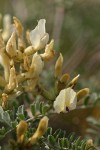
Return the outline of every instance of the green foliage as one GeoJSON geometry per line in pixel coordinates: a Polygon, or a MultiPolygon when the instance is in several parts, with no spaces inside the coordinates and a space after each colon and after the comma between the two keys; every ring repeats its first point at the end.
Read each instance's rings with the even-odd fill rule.
{"type": "Polygon", "coordinates": [[[40,115],[43,114],[41,115],[46,115],[47,111],[48,111],[50,106],[47,104],[44,105],[44,102],[39,102],[38,101],[34,102],[34,103],[30,105],[31,111],[33,116],[36,116],[40,114],[40,115]]]}
{"type": "Polygon", "coordinates": [[[49,150],[49,149],[52,150],[90,150],[88,149],[94,150],[94,147],[89,148],[87,145],[85,140],[81,139],[81,137],[76,137],[74,133],[72,133],[68,136],[67,137],[66,132],[60,129],[59,129],[54,132],[53,133],[52,128],[48,128],[47,132],[46,133],[43,138],[39,141],[39,145],[38,145],[37,144],[36,149],[39,149],[39,147],[37,146],[40,146],[41,147],[40,149],[49,150]]]}
{"type": "Polygon", "coordinates": [[[46,104],[42,102],[37,101],[37,102],[30,105],[30,111],[32,115],[32,118],[30,118],[25,110],[25,109],[24,105],[19,106],[18,109],[17,108],[15,112],[11,110],[7,111],[4,111],[2,107],[0,105],[0,122],[2,122],[4,126],[3,128],[3,125],[0,129],[0,139],[5,138],[5,135],[9,132],[13,133],[12,132],[12,130],[15,129],[18,124],[19,121],[22,120],[26,120],[28,122],[32,121],[31,122],[31,123],[36,121],[36,120],[41,118],[46,115],[49,110],[49,105],[46,104]],[[14,116],[15,116],[15,118],[11,117],[14,116]],[[5,128],[6,126],[6,130],[5,128]]]}
{"type": "MultiPolygon", "coordinates": [[[[37,102],[30,105],[30,109],[33,117],[31,118],[29,118],[27,114],[23,105],[19,106],[17,110],[16,109],[15,117],[16,115],[15,120],[12,119],[12,115],[13,111],[4,111],[1,106],[0,109],[1,112],[2,110],[2,117],[0,118],[0,122],[2,122],[6,124],[8,128],[2,127],[0,129],[0,143],[2,143],[1,141],[5,142],[5,140],[10,140],[5,137],[9,134],[12,140],[13,138],[14,140],[14,135],[13,131],[14,131],[17,125],[20,120],[25,120],[30,123],[30,127],[26,135],[27,137],[27,138],[31,136],[35,132],[38,121],[42,116],[46,115],[49,110],[49,108],[47,104],[37,101],[37,102]],[[11,113],[8,113],[9,112],[11,113]]],[[[34,150],[44,149],[45,150],[49,149],[52,150],[52,149],[56,150],[88,150],[88,148],[85,140],[81,139],[81,137],[76,137],[73,133],[68,136],[67,137],[66,132],[59,129],[54,132],[53,132],[52,128],[48,128],[46,133],[45,134],[33,147],[34,150]]],[[[6,148],[4,147],[4,142],[2,145],[4,150],[10,146],[5,145],[7,146],[6,148]]],[[[12,148],[8,149],[10,150],[12,148]]],[[[93,148],[90,149],[93,150],[93,148]]]]}
{"type": "Polygon", "coordinates": [[[19,106],[16,114],[19,120],[25,120],[24,109],[24,105],[20,105],[22,106],[19,106]]]}
{"type": "Polygon", "coordinates": [[[88,117],[87,120],[88,124],[89,122],[90,128],[87,129],[87,132],[89,136],[91,136],[92,139],[93,137],[96,147],[97,145],[100,149],[100,133],[99,135],[100,131],[100,119],[97,119],[92,117],[88,117]]]}

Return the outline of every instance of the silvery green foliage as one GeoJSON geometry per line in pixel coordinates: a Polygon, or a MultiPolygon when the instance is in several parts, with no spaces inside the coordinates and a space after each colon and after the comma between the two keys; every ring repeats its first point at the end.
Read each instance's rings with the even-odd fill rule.
{"type": "MultiPolygon", "coordinates": [[[[8,142],[11,137],[11,139],[15,138],[12,136],[17,132],[15,131],[16,127],[21,120],[25,120],[31,124],[36,123],[34,122],[39,122],[36,120],[39,120],[44,116],[46,115],[49,109],[49,105],[38,101],[37,102],[30,105],[31,114],[32,114],[31,118],[30,118],[25,110],[24,105],[19,106],[16,110],[16,108],[14,108],[11,110],[4,111],[2,107],[0,105],[0,143],[3,147],[4,143],[8,143],[8,142]]],[[[29,134],[28,132],[27,135],[34,133],[31,130],[29,134]]],[[[35,129],[35,124],[34,127],[35,129]]]]}
{"type": "MultiPolygon", "coordinates": [[[[42,117],[47,114],[48,110],[49,112],[49,105],[38,101],[37,102],[30,105],[30,108],[33,118],[29,118],[27,113],[26,113],[23,105],[19,106],[17,110],[16,109],[15,114],[12,114],[15,112],[11,111],[4,111],[1,106],[0,109],[0,111],[2,115],[0,115],[0,122],[2,122],[3,123],[0,129],[0,145],[1,145],[3,150],[7,149],[12,150],[12,149],[16,149],[15,143],[13,142],[9,142],[11,143],[9,147],[8,141],[16,139],[15,135],[16,131],[15,129],[17,125],[20,120],[25,120],[30,123],[30,127],[26,134],[27,138],[31,136],[34,132],[41,117],[42,117]],[[14,116],[16,117],[14,119],[13,115],[14,116]],[[6,144],[6,145],[4,144],[5,142],[6,144]]],[[[44,136],[39,140],[37,144],[33,145],[32,150],[42,150],[42,149],[46,150],[51,149],[56,150],[88,150],[88,148],[86,144],[86,141],[81,139],[81,137],[76,137],[73,133],[68,136],[67,137],[66,132],[59,129],[54,132],[53,133],[52,128],[48,128],[48,129],[44,136]]],[[[92,150],[92,148],[90,149],[92,150]]]]}
{"type": "Polygon", "coordinates": [[[91,149],[89,150],[94,150],[94,148],[93,147],[89,148],[86,143],[86,141],[81,139],[81,137],[76,137],[74,133],[72,133],[68,136],[67,137],[66,132],[60,129],[59,129],[54,132],[53,133],[52,128],[48,128],[48,129],[46,133],[42,139],[41,137],[41,139],[37,145],[35,145],[35,150],[39,150],[37,149],[43,150],[41,149],[48,150],[86,150],[91,149]]]}

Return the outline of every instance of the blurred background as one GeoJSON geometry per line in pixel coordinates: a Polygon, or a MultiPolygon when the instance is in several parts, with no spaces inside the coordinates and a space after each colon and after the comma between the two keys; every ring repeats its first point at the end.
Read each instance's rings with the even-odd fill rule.
{"type": "MultiPolygon", "coordinates": [[[[64,56],[64,65],[63,69],[65,73],[66,72],[73,74],[81,74],[81,79],[79,85],[83,87],[84,86],[90,87],[94,92],[99,92],[100,86],[100,52],[100,0],[0,0],[0,12],[3,16],[6,14],[10,14],[13,18],[13,16],[17,16],[23,23],[26,29],[32,29],[37,25],[37,21],[42,18],[44,18],[47,20],[46,27],[47,32],[50,34],[50,39],[54,38],[55,42],[55,50],[58,52],[62,52],[64,56]]],[[[2,28],[2,24],[1,22],[0,28],[2,28]]]]}

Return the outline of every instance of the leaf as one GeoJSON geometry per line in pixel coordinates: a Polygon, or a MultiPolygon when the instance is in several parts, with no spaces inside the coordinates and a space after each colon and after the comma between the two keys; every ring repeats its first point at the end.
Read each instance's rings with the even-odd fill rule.
{"type": "Polygon", "coordinates": [[[4,119],[6,124],[7,124],[11,127],[12,126],[11,123],[11,119],[8,112],[6,110],[3,114],[3,121],[4,119]]]}
{"type": "Polygon", "coordinates": [[[75,137],[75,133],[71,133],[71,135],[69,137],[69,141],[72,142],[73,142],[73,141],[75,137]]]}
{"type": "Polygon", "coordinates": [[[30,105],[31,111],[33,116],[39,115],[40,114],[44,116],[45,114],[46,116],[46,114],[49,109],[49,105],[39,101],[38,99],[38,101],[33,103],[33,104],[30,105]]]}
{"type": "Polygon", "coordinates": [[[19,106],[16,114],[17,115],[19,120],[25,120],[24,109],[24,105],[20,105],[22,106],[19,106]]]}
{"type": "MultiPolygon", "coordinates": [[[[61,150],[88,150],[89,148],[86,143],[86,141],[81,139],[81,137],[77,137],[77,139],[75,133],[70,133],[70,135],[66,137],[63,136],[67,135],[65,132],[65,131],[57,129],[53,134],[52,132],[52,128],[48,128],[47,131],[48,132],[44,135],[47,136],[42,138],[42,139],[44,143],[44,146],[45,144],[48,148],[49,146],[49,149],[53,149],[56,150],[54,149],[61,150]],[[60,137],[61,135],[60,134],[60,130],[62,134],[63,132],[62,137],[60,137]],[[60,136],[58,136],[59,134],[60,136]],[[56,138],[57,137],[59,138],[56,138]]],[[[92,148],[91,150],[93,150],[92,148]]]]}
{"type": "Polygon", "coordinates": [[[4,123],[10,127],[12,127],[11,123],[11,119],[9,114],[6,110],[5,112],[1,106],[0,107],[0,120],[3,124],[4,123]]]}
{"type": "Polygon", "coordinates": [[[44,105],[42,110],[42,114],[45,115],[49,109],[49,105],[44,105]]]}
{"type": "Polygon", "coordinates": [[[46,133],[48,134],[46,135],[51,135],[52,133],[52,128],[50,127],[48,128],[46,133]]]}
{"type": "Polygon", "coordinates": [[[43,114],[43,103],[41,101],[39,108],[41,114],[43,114]]]}
{"type": "Polygon", "coordinates": [[[6,130],[3,126],[1,129],[0,127],[0,138],[1,140],[4,136],[6,132],[6,130]]]}
{"type": "Polygon", "coordinates": [[[24,114],[24,105],[22,105],[18,107],[17,115],[18,114],[24,114]]]}
{"type": "Polygon", "coordinates": [[[33,116],[37,115],[36,114],[36,105],[34,103],[30,105],[31,111],[33,116]]]}
{"type": "Polygon", "coordinates": [[[57,140],[61,134],[62,130],[61,132],[61,129],[57,129],[53,135],[57,140]]]}
{"type": "Polygon", "coordinates": [[[65,147],[69,148],[70,145],[67,137],[65,140],[65,147]]]}
{"type": "Polygon", "coordinates": [[[53,145],[57,142],[56,141],[53,135],[49,135],[48,138],[49,143],[53,145]]]}
{"type": "Polygon", "coordinates": [[[59,144],[61,148],[63,148],[65,143],[65,138],[61,138],[60,140],[59,138],[59,144]]]}
{"type": "Polygon", "coordinates": [[[82,150],[84,150],[86,146],[86,141],[84,140],[81,141],[81,146],[80,146],[82,150]]]}
{"type": "Polygon", "coordinates": [[[49,105],[47,105],[42,102],[40,104],[40,109],[39,109],[41,114],[44,115],[46,114],[49,108],[49,105]]]}
{"type": "Polygon", "coordinates": [[[81,142],[81,140],[79,136],[74,142],[73,145],[75,145],[76,150],[77,149],[81,142]]]}

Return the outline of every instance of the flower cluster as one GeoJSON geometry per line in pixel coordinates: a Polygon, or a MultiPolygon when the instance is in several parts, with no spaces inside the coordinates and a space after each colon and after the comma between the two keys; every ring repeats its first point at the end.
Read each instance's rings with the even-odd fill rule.
{"type": "Polygon", "coordinates": [[[44,65],[45,62],[50,60],[54,57],[55,53],[53,49],[54,41],[55,40],[51,40],[51,41],[48,45],[49,35],[45,30],[45,26],[46,20],[44,19],[39,20],[37,25],[33,31],[27,32],[26,37],[26,39],[25,40],[24,34],[24,28],[22,25],[22,24],[18,18],[14,17],[13,18],[14,24],[13,31],[10,37],[6,43],[5,40],[3,37],[3,33],[0,33],[0,62],[4,69],[4,77],[0,76],[0,87],[3,89],[1,93],[2,101],[2,106],[5,107],[7,103],[7,100],[17,96],[23,92],[32,92],[38,83],[40,74],[42,73],[44,65]],[[46,50],[42,53],[38,51],[44,49],[46,50]],[[27,38],[27,45],[25,41],[27,38]],[[25,46],[28,45],[30,46],[25,46]]]}
{"type": "Polygon", "coordinates": [[[28,30],[26,33],[26,38],[25,40],[24,32],[24,28],[22,24],[18,18],[14,17],[13,18],[14,24],[13,31],[10,37],[6,43],[3,37],[3,33],[0,33],[0,62],[4,69],[4,77],[0,76],[0,87],[2,88],[1,92],[1,96],[0,94],[2,100],[1,104],[4,109],[8,103],[8,99],[14,98],[24,92],[33,92],[36,87],[41,91],[42,96],[48,100],[52,100],[52,105],[56,113],[65,112],[67,112],[73,109],[75,109],[79,100],[89,93],[89,89],[87,88],[83,89],[78,92],[75,92],[74,89],[75,86],[79,77],[79,75],[74,78],[73,80],[68,83],[69,78],[70,78],[69,74],[62,74],[63,58],[61,52],[56,62],[54,75],[55,79],[54,96],[55,97],[51,98],[53,94],[50,93],[42,87],[39,86],[39,79],[44,67],[44,64],[48,61],[49,61],[55,56],[55,52],[53,47],[54,45],[54,40],[51,40],[49,44],[48,43],[49,39],[49,35],[46,31],[45,26],[46,20],[44,19],[39,20],[37,26],[33,30],[29,32],[28,30]],[[41,50],[44,49],[44,51],[41,50]],[[26,41],[27,38],[27,43],[26,41]]]}

